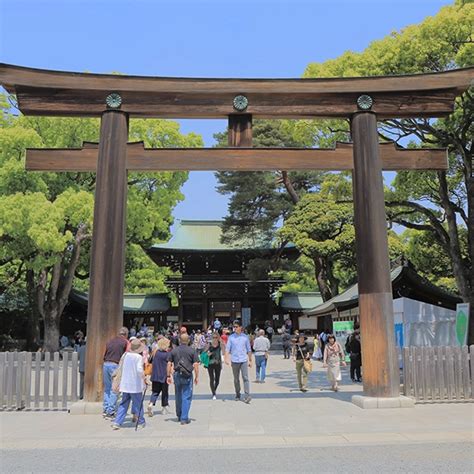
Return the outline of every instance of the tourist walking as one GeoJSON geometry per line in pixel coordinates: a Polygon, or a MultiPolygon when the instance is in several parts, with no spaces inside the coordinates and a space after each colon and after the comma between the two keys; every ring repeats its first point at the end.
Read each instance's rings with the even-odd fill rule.
{"type": "Polygon", "coordinates": [[[308,371],[305,365],[305,361],[310,361],[311,355],[310,348],[306,341],[306,336],[302,333],[298,334],[298,338],[293,348],[293,360],[295,363],[298,384],[300,391],[304,392],[308,391],[307,387],[308,371]]]}
{"type": "Polygon", "coordinates": [[[129,352],[125,353],[120,360],[121,370],[119,390],[122,396],[114,423],[111,425],[114,430],[119,430],[124,421],[130,404],[132,402],[132,409],[133,419],[138,421],[137,427],[142,429],[145,425],[143,403],[145,384],[144,365],[142,355],[145,349],[145,347],[139,339],[134,339],[131,343],[129,352]]]}
{"type": "Polygon", "coordinates": [[[361,375],[361,351],[360,334],[359,330],[355,330],[353,334],[350,337],[348,344],[348,350],[350,357],[350,375],[353,382],[357,381],[358,382],[362,382],[361,375]]]}
{"type": "Polygon", "coordinates": [[[79,397],[82,401],[84,394],[84,386],[85,366],[86,344],[86,338],[82,338],[76,350],[78,354],[80,380],[79,385],[79,397]]]}
{"type": "Polygon", "coordinates": [[[267,337],[265,337],[265,330],[259,330],[258,337],[254,341],[253,345],[253,349],[255,354],[256,378],[256,383],[263,383],[265,382],[267,362],[269,356],[270,342],[267,337]]]}
{"type": "Polygon", "coordinates": [[[213,327],[215,331],[219,331],[219,333],[222,327],[222,324],[218,318],[216,316],[214,323],[213,322],[213,327]]]}
{"type": "Polygon", "coordinates": [[[282,334],[282,343],[283,347],[284,359],[290,359],[291,353],[291,337],[290,333],[285,330],[282,334]]]}
{"type": "Polygon", "coordinates": [[[193,390],[193,370],[194,372],[194,382],[197,386],[199,378],[199,360],[196,350],[189,346],[189,336],[186,332],[180,335],[179,346],[175,348],[171,351],[167,369],[167,382],[171,384],[171,374],[173,373],[175,388],[175,393],[176,413],[178,420],[183,425],[190,423],[189,414],[192,400],[193,390]]]}
{"type": "Polygon", "coordinates": [[[274,328],[273,328],[270,323],[266,328],[266,333],[269,341],[271,344],[273,336],[274,332],[274,328]]]}
{"type": "Polygon", "coordinates": [[[211,391],[213,400],[216,400],[217,398],[216,392],[220,381],[220,375],[222,370],[223,344],[219,335],[218,332],[214,332],[210,343],[207,348],[207,352],[209,359],[207,370],[208,370],[211,391]]]}
{"type": "Polygon", "coordinates": [[[112,391],[112,376],[117,368],[122,356],[127,350],[129,343],[127,339],[128,335],[128,330],[126,327],[122,327],[119,332],[118,336],[107,342],[104,356],[103,371],[103,386],[104,390],[103,411],[103,416],[109,419],[113,419],[115,416],[118,394],[112,391]]]}
{"type": "Polygon", "coordinates": [[[230,336],[227,343],[225,357],[225,362],[227,365],[231,364],[233,373],[235,393],[235,399],[236,401],[240,400],[241,394],[240,375],[242,375],[245,396],[244,401],[247,405],[251,401],[250,392],[250,386],[248,370],[252,365],[252,355],[250,343],[248,336],[242,332],[242,326],[240,320],[235,320],[233,324],[233,329],[234,331],[230,336]]]}
{"type": "Polygon", "coordinates": [[[331,383],[331,389],[336,392],[338,391],[338,383],[341,379],[340,365],[346,366],[344,351],[341,346],[336,340],[335,335],[329,334],[327,338],[327,342],[324,350],[323,367],[327,367],[327,375],[328,379],[331,383]]]}
{"type": "Polygon", "coordinates": [[[152,394],[147,409],[148,416],[153,417],[153,409],[159,396],[161,395],[161,405],[162,409],[161,413],[165,414],[169,413],[168,409],[169,387],[167,377],[167,367],[169,360],[169,354],[170,342],[167,338],[161,337],[156,344],[156,348],[151,355],[152,361],[152,372],[151,376],[152,390],[152,394]]]}

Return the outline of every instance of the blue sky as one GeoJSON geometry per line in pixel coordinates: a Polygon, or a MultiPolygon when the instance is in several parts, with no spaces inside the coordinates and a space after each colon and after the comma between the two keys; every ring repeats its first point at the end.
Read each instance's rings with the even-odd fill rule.
{"type": "MultiPolygon", "coordinates": [[[[372,41],[436,13],[441,7],[453,2],[443,0],[172,0],[0,0],[0,58],[2,62],[40,68],[103,73],[117,71],[126,74],[166,76],[237,77],[300,77],[308,63],[335,58],[347,50],[361,51],[372,41]]],[[[183,188],[186,199],[175,208],[174,216],[180,219],[215,219],[226,215],[227,199],[215,191],[216,182],[213,173],[193,172],[183,188]]],[[[203,135],[206,145],[213,145],[213,133],[225,129],[226,121],[212,120],[181,120],[183,133],[193,131],[203,135]]]]}

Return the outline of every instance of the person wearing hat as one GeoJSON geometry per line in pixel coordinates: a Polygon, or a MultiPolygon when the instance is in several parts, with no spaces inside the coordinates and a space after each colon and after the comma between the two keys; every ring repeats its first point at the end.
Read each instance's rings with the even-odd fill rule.
{"type": "Polygon", "coordinates": [[[117,412],[117,415],[112,425],[113,430],[119,430],[124,421],[131,401],[132,404],[132,413],[138,416],[138,428],[143,428],[145,424],[143,405],[143,394],[145,386],[144,365],[142,355],[145,349],[144,344],[138,339],[134,339],[131,343],[129,352],[125,353],[120,360],[121,370],[121,376],[119,390],[122,394],[122,399],[117,412]]]}
{"type": "Polygon", "coordinates": [[[304,367],[304,360],[310,360],[311,357],[310,348],[306,341],[307,339],[304,333],[299,333],[298,338],[293,347],[293,360],[295,363],[298,384],[301,392],[307,392],[307,384],[308,374],[304,367]]]}

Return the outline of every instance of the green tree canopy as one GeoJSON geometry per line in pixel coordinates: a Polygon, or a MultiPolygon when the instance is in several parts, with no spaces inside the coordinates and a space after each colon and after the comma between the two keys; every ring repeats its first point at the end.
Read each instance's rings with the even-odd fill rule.
{"type": "MultiPolygon", "coordinates": [[[[0,269],[19,285],[25,285],[30,299],[30,342],[39,343],[39,319],[44,323],[44,345],[47,350],[57,350],[60,319],[73,284],[83,289],[87,288],[95,179],[95,173],[38,173],[26,172],[24,167],[25,149],[29,147],[41,148],[80,147],[84,141],[98,141],[99,121],[95,119],[56,118],[13,116],[10,109],[4,109],[0,140],[1,149],[0,164],[0,269]]],[[[131,173],[128,178],[126,291],[165,291],[163,281],[165,270],[158,269],[144,253],[143,248],[156,241],[168,240],[173,207],[183,198],[180,189],[187,178],[186,172],[162,173],[131,173]]],[[[131,120],[130,139],[143,140],[147,146],[162,147],[166,146],[189,147],[203,146],[201,137],[195,134],[181,135],[178,123],[161,120],[131,120]]]]}

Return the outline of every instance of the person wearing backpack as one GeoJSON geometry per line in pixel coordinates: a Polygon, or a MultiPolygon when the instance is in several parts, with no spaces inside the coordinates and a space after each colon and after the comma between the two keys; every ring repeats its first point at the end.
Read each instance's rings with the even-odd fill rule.
{"type": "Polygon", "coordinates": [[[179,346],[173,349],[170,354],[167,370],[167,384],[171,383],[173,374],[175,389],[176,414],[182,426],[190,423],[189,414],[193,393],[193,371],[194,373],[194,382],[197,386],[199,378],[199,359],[196,350],[189,346],[189,335],[186,333],[181,333],[179,340],[179,346]]]}

